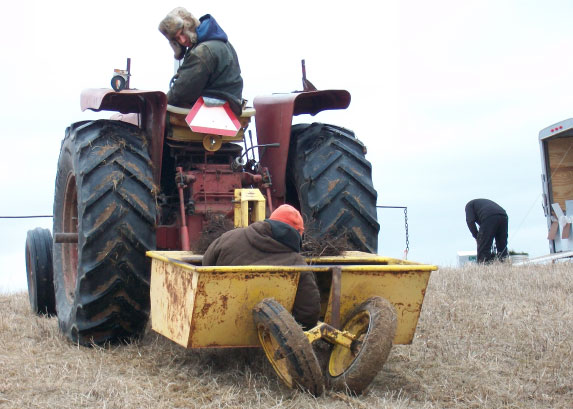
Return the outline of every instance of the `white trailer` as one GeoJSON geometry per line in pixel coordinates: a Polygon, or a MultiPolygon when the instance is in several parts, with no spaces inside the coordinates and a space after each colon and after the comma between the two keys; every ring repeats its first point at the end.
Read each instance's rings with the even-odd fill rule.
{"type": "Polygon", "coordinates": [[[571,223],[573,219],[573,118],[561,121],[544,129],[539,132],[539,138],[541,155],[542,171],[543,198],[542,203],[547,222],[548,232],[548,238],[550,253],[567,257],[573,256],[573,232],[571,232],[571,223]]]}

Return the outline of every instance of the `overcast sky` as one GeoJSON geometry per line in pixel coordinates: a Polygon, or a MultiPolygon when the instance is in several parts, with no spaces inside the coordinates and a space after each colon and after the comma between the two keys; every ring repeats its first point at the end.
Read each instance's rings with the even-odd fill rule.
{"type": "MultiPolygon", "coordinates": [[[[252,102],[256,95],[301,90],[300,59],[306,59],[307,77],[320,89],[347,89],[353,96],[348,110],[297,118],[297,122],[321,121],[351,128],[368,147],[368,158],[372,163],[379,205],[408,206],[410,260],[441,265],[455,265],[457,250],[475,250],[475,243],[465,224],[464,203],[476,197],[490,198],[505,208],[509,215],[509,249],[529,252],[532,257],[547,254],[546,223],[541,206],[539,129],[573,116],[572,2],[568,1],[486,0],[460,2],[456,0],[351,2],[345,1],[262,1],[172,2],[54,0],[4,4],[0,22],[1,59],[0,139],[3,146],[0,163],[1,215],[52,215],[54,181],[60,145],[66,126],[75,121],[111,115],[80,112],[79,96],[82,89],[108,87],[114,68],[124,68],[127,56],[132,58],[132,88],[166,91],[173,69],[172,50],[157,29],[158,22],[175,6],[185,6],[198,17],[210,12],[227,33],[239,56],[245,85],[244,97],[252,102]]],[[[51,219],[0,219],[0,290],[20,290],[26,287],[24,249],[27,230],[37,226],[51,228],[51,219]]],[[[379,254],[401,258],[405,247],[404,216],[401,210],[383,209],[378,215],[381,226],[379,254]]]]}

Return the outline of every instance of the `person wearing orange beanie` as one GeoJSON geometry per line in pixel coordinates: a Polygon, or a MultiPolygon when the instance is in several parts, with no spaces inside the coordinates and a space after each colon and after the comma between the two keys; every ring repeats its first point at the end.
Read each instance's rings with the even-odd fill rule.
{"type": "Polygon", "coordinates": [[[303,219],[299,211],[292,206],[287,204],[283,204],[274,211],[269,218],[269,220],[274,220],[282,222],[287,224],[296,229],[302,237],[304,230],[304,226],[303,219]]]}
{"type": "MultiPolygon", "coordinates": [[[[253,223],[247,227],[228,231],[211,243],[203,257],[203,266],[244,265],[306,265],[305,259],[299,254],[302,246],[302,234],[304,230],[304,223],[300,212],[292,206],[286,204],[278,207],[266,220],[253,223]]],[[[308,271],[301,272],[292,312],[295,319],[306,330],[315,326],[318,320],[320,312],[320,295],[314,274],[308,271]]]]}

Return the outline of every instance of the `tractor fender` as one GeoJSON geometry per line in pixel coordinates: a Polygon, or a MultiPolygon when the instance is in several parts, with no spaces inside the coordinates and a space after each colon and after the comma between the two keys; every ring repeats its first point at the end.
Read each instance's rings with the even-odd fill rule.
{"type": "Polygon", "coordinates": [[[281,143],[279,148],[268,149],[260,160],[261,165],[269,169],[272,179],[272,190],[273,204],[277,206],[284,203],[286,191],[286,169],[288,158],[292,121],[292,117],[301,114],[315,115],[319,112],[326,110],[345,109],[349,106],[351,98],[350,93],[345,90],[323,90],[319,91],[303,92],[285,94],[278,94],[256,97],[253,102],[256,113],[255,119],[258,144],[281,143]]]}
{"type": "Polygon", "coordinates": [[[156,185],[160,183],[165,124],[167,103],[166,93],[159,91],[125,90],[118,92],[103,88],[101,89],[84,89],[81,93],[80,102],[82,111],[88,109],[98,112],[103,110],[118,112],[122,114],[138,114],[138,119],[134,120],[133,116],[115,116],[111,119],[117,119],[134,124],[143,129],[149,139],[150,154],[153,165],[153,178],[156,185]]]}

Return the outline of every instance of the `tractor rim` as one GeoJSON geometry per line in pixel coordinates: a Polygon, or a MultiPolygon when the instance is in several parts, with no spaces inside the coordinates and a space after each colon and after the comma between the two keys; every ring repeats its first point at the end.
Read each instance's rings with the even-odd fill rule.
{"type": "Polygon", "coordinates": [[[268,328],[259,325],[258,330],[258,336],[266,356],[277,374],[285,383],[288,387],[293,388],[294,386],[293,379],[289,372],[287,359],[282,352],[280,345],[268,328]]]}
{"type": "Polygon", "coordinates": [[[348,322],[344,326],[343,330],[349,332],[354,335],[359,342],[357,344],[356,342],[357,348],[353,347],[349,348],[338,344],[334,346],[329,361],[329,367],[328,365],[329,374],[334,377],[339,376],[345,372],[359,355],[361,350],[360,346],[367,336],[370,328],[371,319],[369,311],[363,311],[356,315],[348,322]]]}
{"type": "MultiPolygon", "coordinates": [[[[76,286],[78,262],[78,247],[77,243],[62,243],[62,264],[65,289],[66,296],[70,302],[73,301],[76,286]]],[[[63,216],[63,222],[62,231],[66,233],[78,233],[78,208],[76,184],[76,180],[74,175],[70,174],[67,179],[64,197],[63,216]]]]}

